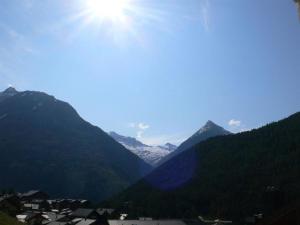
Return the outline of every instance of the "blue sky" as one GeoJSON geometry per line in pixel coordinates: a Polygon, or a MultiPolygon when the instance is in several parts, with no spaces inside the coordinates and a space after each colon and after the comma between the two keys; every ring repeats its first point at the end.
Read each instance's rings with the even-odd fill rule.
{"type": "Polygon", "coordinates": [[[0,90],[12,85],[19,90],[36,90],[46,92],[72,104],[83,118],[107,131],[113,130],[122,134],[136,137],[149,144],[161,144],[166,142],[179,143],[200,128],[207,120],[211,120],[234,132],[252,129],[299,111],[300,107],[300,25],[296,7],[292,0],[132,0],[129,4],[131,10],[124,12],[127,22],[91,19],[90,15],[81,13],[86,11],[86,0],[1,0],[0,11],[0,90]]]}

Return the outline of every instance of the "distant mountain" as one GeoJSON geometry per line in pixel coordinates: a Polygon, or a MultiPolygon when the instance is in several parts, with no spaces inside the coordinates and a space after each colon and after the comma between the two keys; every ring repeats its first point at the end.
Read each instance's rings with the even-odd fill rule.
{"type": "Polygon", "coordinates": [[[136,139],[132,137],[129,137],[123,136],[115,132],[109,132],[109,135],[113,138],[118,142],[127,147],[133,148],[142,147],[149,147],[136,139]]]}
{"type": "Polygon", "coordinates": [[[7,88],[5,91],[1,92],[0,93],[0,102],[6,99],[7,98],[11,97],[17,94],[18,93],[15,88],[11,87],[7,88]]]}
{"type": "Polygon", "coordinates": [[[176,145],[169,143],[164,144],[166,145],[160,146],[163,148],[170,152],[171,152],[175,151],[178,147],[176,145]]]}
{"type": "Polygon", "coordinates": [[[206,124],[195,133],[189,138],[185,141],[173,152],[160,160],[158,164],[160,165],[164,163],[173,157],[190,148],[195,145],[200,143],[201,142],[213,137],[227,135],[231,134],[230,132],[219,126],[213,122],[209,120],[206,124]]]}
{"type": "Polygon", "coordinates": [[[176,150],[177,146],[168,143],[162,146],[150,146],[146,145],[132,137],[127,137],[120,135],[115,132],[111,132],[108,134],[118,142],[138,156],[145,161],[151,165],[154,166],[164,157],[172,152],[176,150]]]}
{"type": "Polygon", "coordinates": [[[137,215],[162,218],[194,218],[200,215],[208,217],[232,219],[241,222],[236,224],[243,224],[243,218],[259,213],[266,215],[271,215],[277,210],[300,200],[300,113],[296,113],[288,118],[248,132],[211,138],[194,146],[171,159],[156,169],[137,183],[110,201],[111,207],[123,207],[125,202],[130,202],[130,207],[125,208],[132,216],[137,215]]]}
{"type": "Polygon", "coordinates": [[[1,99],[0,106],[0,189],[13,188],[20,192],[36,189],[44,190],[54,197],[86,198],[94,201],[103,200],[119,192],[136,181],[147,173],[151,167],[114,140],[99,128],[83,120],[70,105],[44,93],[31,91],[17,92],[14,88],[9,88],[0,94],[1,99]]]}

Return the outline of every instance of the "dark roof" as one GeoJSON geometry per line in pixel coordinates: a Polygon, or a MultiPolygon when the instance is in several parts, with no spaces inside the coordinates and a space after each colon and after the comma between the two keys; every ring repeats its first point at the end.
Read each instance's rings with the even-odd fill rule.
{"type": "Polygon", "coordinates": [[[88,202],[88,200],[82,199],[51,199],[53,200],[48,200],[54,203],[59,203],[63,202],[72,203],[83,203],[88,202]]]}
{"type": "Polygon", "coordinates": [[[76,210],[72,213],[71,212],[71,216],[81,218],[86,218],[92,214],[93,212],[97,212],[93,209],[79,208],[76,210]]]}
{"type": "Polygon", "coordinates": [[[38,193],[42,191],[36,190],[32,190],[27,192],[26,192],[22,194],[21,193],[21,197],[29,197],[38,193]]]}
{"type": "Polygon", "coordinates": [[[37,216],[41,216],[41,213],[29,211],[27,211],[23,213],[20,215],[24,215],[28,216],[26,217],[26,221],[27,221],[37,216]]]}
{"type": "Polygon", "coordinates": [[[65,225],[68,223],[66,222],[61,222],[53,221],[49,223],[46,224],[49,225],[65,225]]]}
{"type": "Polygon", "coordinates": [[[108,220],[109,225],[186,225],[186,223],[184,221],[180,220],[108,220]]]}
{"type": "Polygon", "coordinates": [[[99,215],[102,215],[106,213],[108,214],[112,214],[115,210],[115,209],[104,208],[100,208],[96,210],[99,215]]]}
{"type": "Polygon", "coordinates": [[[42,216],[49,217],[47,218],[51,221],[56,221],[60,219],[65,217],[65,215],[55,213],[51,212],[46,212],[42,214],[44,215],[42,216]]]}
{"type": "Polygon", "coordinates": [[[47,201],[40,199],[34,199],[33,198],[32,203],[38,203],[36,204],[47,202],[47,201]]]}

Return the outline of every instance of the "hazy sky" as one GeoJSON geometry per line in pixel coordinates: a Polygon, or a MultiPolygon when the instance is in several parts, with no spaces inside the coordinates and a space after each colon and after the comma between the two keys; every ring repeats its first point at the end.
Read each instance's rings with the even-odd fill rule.
{"type": "Polygon", "coordinates": [[[46,92],[72,104],[83,118],[107,131],[113,130],[122,134],[136,137],[149,144],[158,144],[167,142],[178,143],[196,131],[209,119],[234,132],[255,128],[272,121],[280,119],[300,110],[300,23],[298,19],[296,5],[290,0],[131,0],[121,14],[105,19],[93,16],[86,0],[1,0],[0,9],[0,90],[12,85],[19,90],[36,90],[46,92]]]}

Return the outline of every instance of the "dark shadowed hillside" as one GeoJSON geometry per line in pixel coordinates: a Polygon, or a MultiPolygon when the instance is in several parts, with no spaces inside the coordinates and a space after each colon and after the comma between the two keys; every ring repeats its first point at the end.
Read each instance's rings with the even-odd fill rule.
{"type": "Polygon", "coordinates": [[[122,207],[127,203],[125,208],[131,213],[145,216],[166,217],[195,217],[199,215],[206,215],[223,217],[231,219],[238,219],[261,212],[267,214],[295,200],[300,198],[300,112],[288,118],[253,131],[232,135],[212,138],[199,144],[170,160],[111,201],[111,205],[122,207]]]}
{"type": "MultiPolygon", "coordinates": [[[[119,192],[149,172],[150,166],[115,141],[99,128],[94,126],[83,120],[69,104],[58,100],[53,97],[43,93],[27,91],[10,95],[6,92],[0,93],[7,96],[0,103],[0,188],[13,188],[19,191],[26,191],[30,189],[41,189],[53,196],[87,198],[91,200],[101,200],[119,192]]],[[[10,94],[13,89],[9,89],[10,94]]]]}

